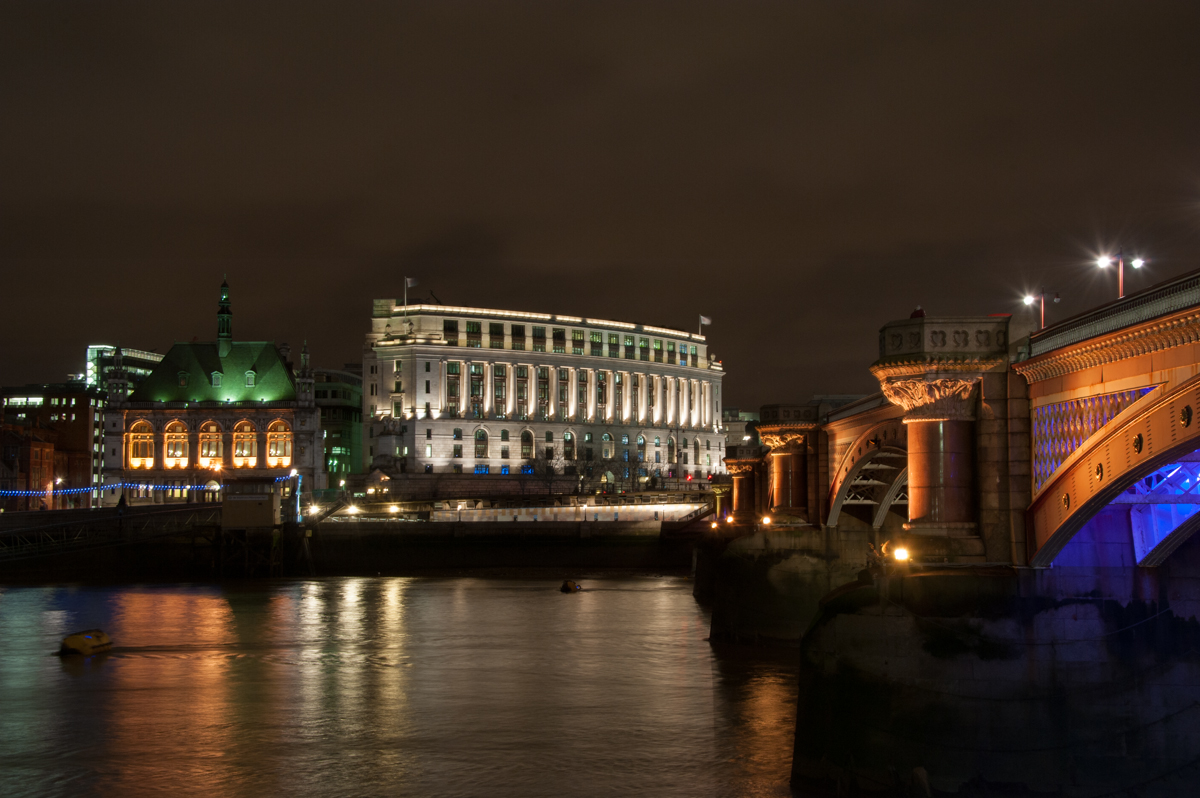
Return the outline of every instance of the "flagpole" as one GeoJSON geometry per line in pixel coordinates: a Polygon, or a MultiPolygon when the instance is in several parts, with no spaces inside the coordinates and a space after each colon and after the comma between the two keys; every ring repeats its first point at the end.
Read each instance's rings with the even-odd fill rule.
{"type": "Polygon", "coordinates": [[[404,317],[407,318],[407,295],[408,279],[405,275],[404,282],[404,317]]]}

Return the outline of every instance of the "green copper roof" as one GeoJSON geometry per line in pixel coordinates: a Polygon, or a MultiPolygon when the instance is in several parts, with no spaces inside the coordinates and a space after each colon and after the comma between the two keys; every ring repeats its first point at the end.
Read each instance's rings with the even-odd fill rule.
{"type": "Polygon", "coordinates": [[[224,342],[231,347],[228,356],[220,357],[217,343],[177,343],[129,397],[130,401],[190,402],[195,401],[296,401],[295,381],[272,342],[224,342]],[[254,372],[254,387],[247,386],[247,372],[254,372]],[[220,386],[213,385],[213,372],[220,373],[220,386]]]}

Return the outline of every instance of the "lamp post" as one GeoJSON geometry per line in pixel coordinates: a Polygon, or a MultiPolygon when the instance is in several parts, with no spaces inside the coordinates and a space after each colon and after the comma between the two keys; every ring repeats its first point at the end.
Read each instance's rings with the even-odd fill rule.
{"type": "MultiPolygon", "coordinates": [[[[1123,273],[1124,259],[1123,250],[1119,249],[1115,259],[1118,266],[1118,300],[1124,297],[1124,290],[1123,273]]],[[[1113,263],[1114,258],[1105,255],[1098,258],[1096,263],[1099,268],[1106,268],[1113,263]]],[[[1130,265],[1135,269],[1141,269],[1145,264],[1145,260],[1139,257],[1132,260],[1130,265]]]]}
{"type": "MultiPolygon", "coordinates": [[[[1040,303],[1040,321],[1039,330],[1045,328],[1045,288],[1040,290],[1038,295],[1027,295],[1023,297],[1023,301],[1026,306],[1031,306],[1036,302],[1040,303]]],[[[1054,304],[1060,302],[1061,298],[1059,294],[1055,293],[1053,299],[1054,304]]]]}

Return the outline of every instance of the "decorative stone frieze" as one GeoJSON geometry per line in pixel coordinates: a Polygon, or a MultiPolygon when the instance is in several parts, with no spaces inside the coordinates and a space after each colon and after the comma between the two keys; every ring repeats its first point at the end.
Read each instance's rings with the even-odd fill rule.
{"type": "Polygon", "coordinates": [[[1013,370],[1022,375],[1031,383],[1156,352],[1200,342],[1200,313],[1193,311],[1181,313],[1127,330],[1090,339],[1082,343],[1066,346],[1013,365],[1013,370]]]}

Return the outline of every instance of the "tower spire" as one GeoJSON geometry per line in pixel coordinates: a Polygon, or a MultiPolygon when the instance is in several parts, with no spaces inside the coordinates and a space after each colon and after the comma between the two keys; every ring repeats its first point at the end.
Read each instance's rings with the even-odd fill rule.
{"type": "Polygon", "coordinates": [[[228,355],[232,347],[232,313],[230,303],[230,291],[227,280],[223,280],[220,290],[220,297],[218,313],[218,353],[221,358],[228,355]]]}

